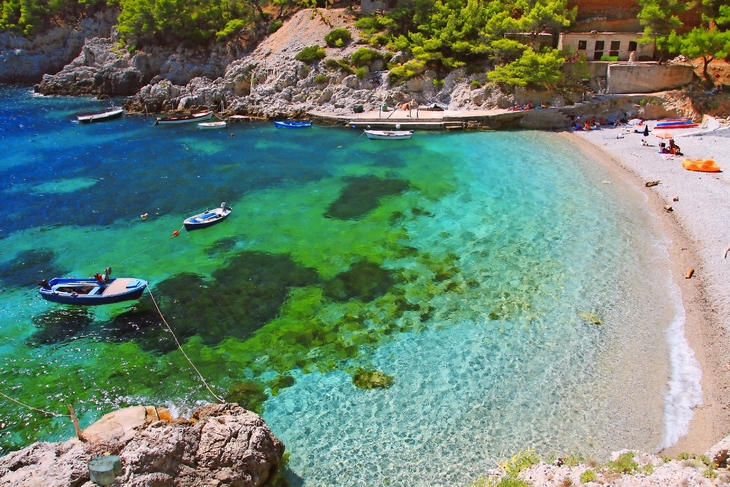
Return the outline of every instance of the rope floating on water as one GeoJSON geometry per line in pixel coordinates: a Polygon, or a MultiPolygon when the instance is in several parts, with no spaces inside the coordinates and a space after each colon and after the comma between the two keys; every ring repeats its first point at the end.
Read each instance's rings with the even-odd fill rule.
{"type": "Polygon", "coordinates": [[[225,401],[215,394],[197,367],[193,363],[185,352],[176,336],[171,328],[165,319],[163,314],[150,290],[148,287],[148,291],[153,303],[155,306],[165,326],[172,336],[176,343],[178,348],[190,365],[195,371],[202,382],[206,388],[210,393],[217,401],[221,403],[225,403],[225,401]]]}
{"type": "Polygon", "coordinates": [[[67,417],[71,418],[71,414],[61,414],[43,410],[29,405],[22,402],[7,395],[0,391],[0,396],[2,396],[10,401],[15,403],[21,406],[34,411],[39,412],[45,415],[56,417],[67,417]]]}

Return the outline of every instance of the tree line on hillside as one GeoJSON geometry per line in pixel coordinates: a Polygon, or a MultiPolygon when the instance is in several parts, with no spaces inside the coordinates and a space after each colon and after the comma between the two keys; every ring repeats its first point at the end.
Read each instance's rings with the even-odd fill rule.
{"type": "MultiPolygon", "coordinates": [[[[567,0],[401,0],[394,10],[362,17],[355,24],[370,47],[384,48],[392,52],[405,51],[411,54],[410,61],[389,65],[392,79],[407,79],[430,68],[441,74],[465,65],[470,72],[485,71],[490,81],[512,86],[553,87],[562,81],[562,64],[574,53],[562,52],[541,42],[541,34],[550,33],[554,36],[570,27],[575,22],[577,8],[568,9],[567,0]]],[[[56,23],[64,23],[109,7],[120,9],[117,28],[124,45],[131,50],[153,44],[174,44],[198,45],[224,41],[232,36],[251,32],[264,26],[271,32],[281,26],[283,18],[299,8],[318,7],[315,3],[329,0],[1,0],[0,30],[31,36],[56,23]]],[[[655,42],[662,58],[671,54],[681,54],[705,60],[705,77],[709,80],[707,66],[713,59],[726,57],[730,52],[730,7],[728,0],[637,0],[641,9],[638,17],[645,30],[640,42],[655,42]],[[684,31],[678,15],[690,8],[702,8],[702,25],[684,31]]],[[[337,61],[329,65],[347,66],[347,62],[337,61]]],[[[343,36],[337,35],[337,42],[344,43],[343,36]]]]}

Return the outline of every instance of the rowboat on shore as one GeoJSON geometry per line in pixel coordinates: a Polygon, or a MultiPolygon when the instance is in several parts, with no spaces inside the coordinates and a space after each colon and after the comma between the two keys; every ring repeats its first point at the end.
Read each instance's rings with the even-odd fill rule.
{"type": "Polygon", "coordinates": [[[124,112],[123,108],[112,107],[108,111],[93,114],[81,115],[77,116],[77,121],[81,123],[87,123],[110,120],[121,117],[124,112]]]}
{"type": "Polygon", "coordinates": [[[213,110],[204,111],[191,114],[181,115],[177,115],[165,117],[156,117],[156,121],[155,125],[184,124],[185,123],[200,122],[211,119],[213,115],[213,110]]]}

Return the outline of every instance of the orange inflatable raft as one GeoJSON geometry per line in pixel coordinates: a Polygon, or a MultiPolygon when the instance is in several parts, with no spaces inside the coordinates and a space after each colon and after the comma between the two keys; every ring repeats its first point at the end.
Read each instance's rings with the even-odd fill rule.
{"type": "Polygon", "coordinates": [[[721,168],[715,163],[713,159],[686,159],[682,161],[683,167],[688,170],[694,171],[707,172],[720,172],[721,168]]]}

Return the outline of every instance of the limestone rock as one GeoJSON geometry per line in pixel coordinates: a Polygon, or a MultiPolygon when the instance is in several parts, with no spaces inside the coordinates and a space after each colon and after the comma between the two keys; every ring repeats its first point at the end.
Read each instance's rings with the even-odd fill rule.
{"type": "Polygon", "coordinates": [[[284,452],[284,446],[272,433],[259,416],[234,404],[213,404],[197,409],[190,419],[163,420],[170,415],[165,409],[139,406],[110,413],[82,432],[86,442],[75,439],[60,443],[38,443],[0,458],[0,483],[5,487],[77,486],[92,487],[88,469],[88,461],[106,452],[120,456],[123,472],[116,480],[115,485],[130,487],[156,486],[189,487],[220,485],[234,485],[242,487],[257,487],[264,484],[278,467],[284,452]]]}

